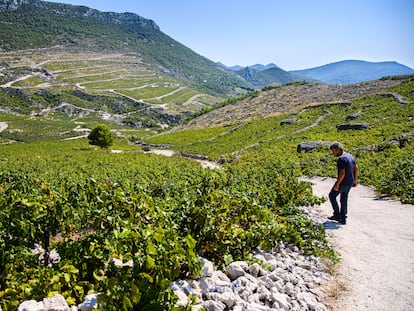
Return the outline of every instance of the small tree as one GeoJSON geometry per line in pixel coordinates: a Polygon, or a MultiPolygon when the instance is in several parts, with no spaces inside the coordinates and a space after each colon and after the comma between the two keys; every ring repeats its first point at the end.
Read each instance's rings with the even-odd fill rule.
{"type": "Polygon", "coordinates": [[[102,148],[107,148],[112,145],[114,140],[114,136],[109,127],[103,124],[99,124],[95,126],[94,126],[88,136],[89,142],[89,144],[94,145],[96,145],[102,148]]]}

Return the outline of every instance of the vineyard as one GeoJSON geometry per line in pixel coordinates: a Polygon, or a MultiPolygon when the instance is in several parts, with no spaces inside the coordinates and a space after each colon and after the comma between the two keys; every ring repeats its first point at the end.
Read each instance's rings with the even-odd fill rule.
{"type": "Polygon", "coordinates": [[[88,293],[99,293],[99,305],[106,310],[173,310],[177,298],[169,287],[175,279],[200,274],[202,256],[211,260],[220,268],[226,259],[244,260],[257,248],[270,249],[280,240],[297,246],[306,253],[337,260],[336,253],[328,246],[323,226],[313,223],[296,207],[318,205],[322,199],[313,196],[309,183],[299,181],[298,177],[304,175],[335,176],[335,162],[327,146],[321,146],[311,152],[298,152],[297,145],[305,141],[340,141],[355,155],[361,171],[361,183],[376,185],[380,192],[399,196],[405,202],[413,202],[414,166],[412,157],[414,78],[408,78],[386,92],[400,94],[407,103],[401,103],[391,96],[374,94],[354,99],[351,104],[325,103],[272,117],[251,119],[244,122],[211,127],[189,128],[150,137],[148,133],[134,132],[130,140],[143,139],[146,143],[167,144],[175,151],[208,156],[212,160],[225,159],[225,164],[214,170],[201,167],[199,163],[179,156],[165,157],[143,152],[140,147],[119,138],[111,150],[90,147],[86,139],[72,140],[50,139],[52,131],[67,132],[73,125],[62,126],[64,119],[56,123],[52,120],[25,122],[25,116],[2,114],[2,120],[7,121],[8,127],[1,132],[2,139],[9,143],[0,146],[0,305],[3,310],[15,310],[23,300],[39,299],[61,293],[70,305],[79,304],[88,293]],[[337,126],[356,113],[360,114],[358,121],[371,124],[366,130],[338,131],[337,126]],[[30,126],[31,142],[20,143],[18,127],[30,126]],[[46,251],[41,259],[34,256],[32,250],[37,243],[46,251]],[[113,260],[133,263],[121,267],[114,265],[113,260]],[[52,252],[59,253],[59,260],[50,259],[52,252]],[[297,120],[289,124],[282,122],[287,119],[297,120]]]}

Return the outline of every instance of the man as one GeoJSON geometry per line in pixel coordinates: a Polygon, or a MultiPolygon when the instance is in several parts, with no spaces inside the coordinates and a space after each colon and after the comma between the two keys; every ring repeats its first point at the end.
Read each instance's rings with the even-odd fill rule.
{"type": "Polygon", "coordinates": [[[332,154],[338,157],[337,165],[338,175],[337,180],[329,194],[329,198],[333,208],[334,214],[330,217],[328,219],[337,221],[342,224],[346,224],[348,202],[348,198],[349,192],[352,187],[356,187],[358,182],[358,168],[354,159],[352,155],[344,152],[343,146],[338,142],[334,142],[330,147],[332,154]],[[336,199],[339,194],[340,196],[340,209],[336,199]]]}

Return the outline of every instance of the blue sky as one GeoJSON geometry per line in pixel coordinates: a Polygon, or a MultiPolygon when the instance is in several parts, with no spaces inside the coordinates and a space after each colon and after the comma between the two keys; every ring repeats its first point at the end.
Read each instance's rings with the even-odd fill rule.
{"type": "Polygon", "coordinates": [[[120,0],[62,0],[53,1],[87,6],[103,11],[132,12],[155,21],[163,32],[202,55],[214,61],[219,61],[227,65],[246,65],[274,63],[286,70],[303,69],[347,59],[357,59],[371,61],[396,61],[414,68],[414,1],[410,0],[192,0],[140,0],[136,1],[120,0]]]}

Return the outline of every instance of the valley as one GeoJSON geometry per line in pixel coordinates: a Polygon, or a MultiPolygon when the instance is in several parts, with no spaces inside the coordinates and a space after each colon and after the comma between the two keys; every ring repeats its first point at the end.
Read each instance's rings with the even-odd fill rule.
{"type": "MultiPolygon", "coordinates": [[[[400,231],[412,223],[412,205],[414,201],[414,76],[410,74],[384,77],[382,69],[380,79],[348,84],[324,84],[321,77],[309,77],[287,72],[273,64],[231,69],[207,59],[162,32],[155,22],[132,13],[101,12],[90,8],[37,0],[0,0],[0,311],[18,310],[25,302],[43,310],[61,309],[46,306],[54,299],[60,299],[64,310],[201,310],[337,310],[342,302],[353,311],[359,306],[380,308],[384,306],[373,300],[390,293],[384,308],[412,306],[411,302],[392,302],[401,295],[410,300],[410,274],[403,272],[412,265],[413,231],[400,231]],[[350,211],[349,227],[325,221],[329,208],[326,197],[332,177],[337,176],[336,161],[329,149],[330,143],[340,141],[355,158],[360,170],[359,187],[350,203],[371,209],[366,213],[358,207],[350,211]],[[370,299],[354,292],[373,279],[373,286],[365,291],[370,299]],[[355,232],[367,245],[362,251],[355,246],[355,232]],[[97,140],[106,140],[107,144],[98,144],[89,137],[99,127],[97,140]],[[396,275],[401,276],[402,282],[391,291],[381,285],[394,286],[396,275]],[[398,265],[393,264],[390,255],[399,252],[398,265]],[[401,201],[394,205],[384,198],[401,201]],[[367,279],[365,269],[374,275],[367,279]],[[378,258],[390,264],[378,264],[378,258]],[[338,237],[348,244],[338,243],[338,237]]],[[[328,68],[330,80],[337,81],[336,65],[328,68]]]]}

